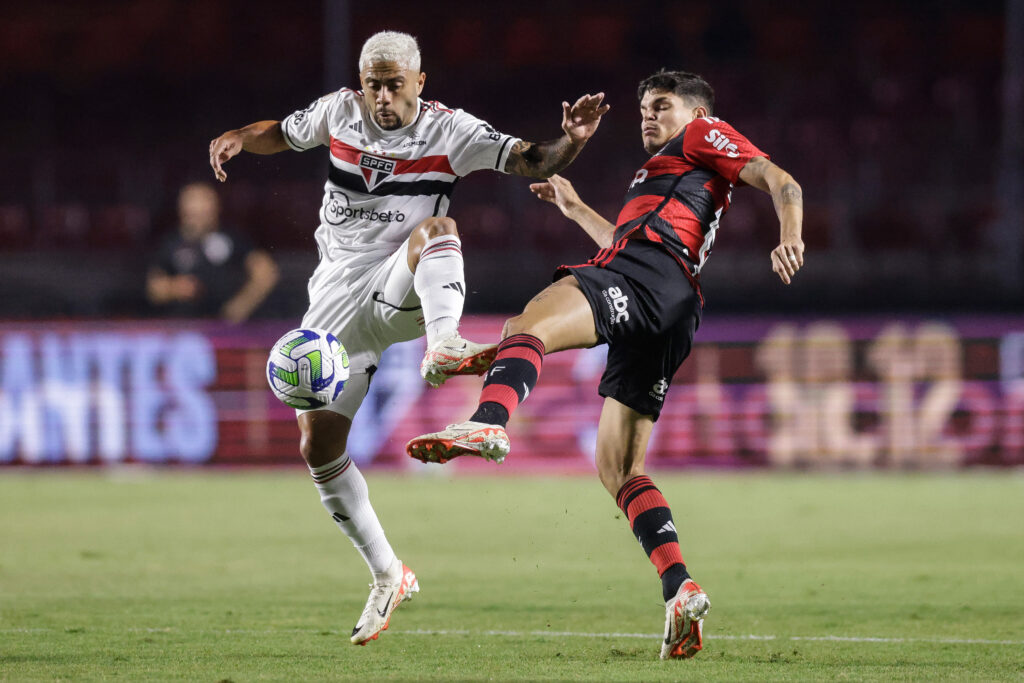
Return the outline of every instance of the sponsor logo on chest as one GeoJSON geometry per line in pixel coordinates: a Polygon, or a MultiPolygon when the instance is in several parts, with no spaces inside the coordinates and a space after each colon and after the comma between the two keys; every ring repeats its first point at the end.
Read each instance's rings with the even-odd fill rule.
{"type": "Polygon", "coordinates": [[[396,164],[394,160],[378,157],[364,153],[360,155],[359,164],[360,170],[366,184],[367,189],[371,191],[383,182],[390,178],[394,171],[396,164]]]}

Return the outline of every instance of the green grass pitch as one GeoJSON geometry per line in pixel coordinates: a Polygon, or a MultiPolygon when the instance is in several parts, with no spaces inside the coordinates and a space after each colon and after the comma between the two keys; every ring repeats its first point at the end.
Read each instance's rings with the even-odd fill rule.
{"type": "Polygon", "coordinates": [[[309,478],[298,468],[277,472],[0,473],[0,680],[181,679],[207,681],[366,679],[832,680],[1020,680],[1024,674],[1024,477],[1014,473],[847,475],[654,474],[673,507],[689,568],[712,598],[704,651],[693,660],[661,662],[657,657],[663,614],[658,578],[611,499],[594,478],[496,477],[370,476],[372,499],[397,552],[419,574],[422,593],[395,613],[390,630],[366,647],[352,647],[347,638],[366,598],[369,576],[354,550],[323,512],[309,478]]]}

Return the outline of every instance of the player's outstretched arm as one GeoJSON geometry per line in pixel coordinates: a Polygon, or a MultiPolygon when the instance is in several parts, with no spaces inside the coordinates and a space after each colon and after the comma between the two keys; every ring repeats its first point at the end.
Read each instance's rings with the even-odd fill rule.
{"type": "Polygon", "coordinates": [[[802,240],[802,222],[803,208],[801,187],[791,175],[764,157],[755,157],[748,162],[741,171],[739,177],[743,182],[769,193],[773,200],[780,223],[780,243],[771,253],[772,268],[787,286],[795,274],[804,265],[804,244],[802,240]]]}
{"type": "Polygon", "coordinates": [[[541,200],[549,202],[557,206],[563,215],[579,224],[598,245],[603,248],[611,245],[615,227],[582,201],[569,181],[556,174],[545,182],[530,184],[530,190],[541,200]]]}
{"type": "Polygon", "coordinates": [[[282,132],[280,121],[268,121],[257,122],[236,130],[228,131],[210,142],[210,164],[218,181],[225,182],[227,175],[221,166],[242,151],[260,154],[273,154],[289,149],[282,132]]]}
{"type": "Polygon", "coordinates": [[[567,101],[562,103],[563,114],[562,125],[564,135],[558,139],[540,143],[529,142],[521,140],[514,145],[506,161],[505,171],[511,174],[540,179],[546,179],[563,170],[573,161],[590,137],[596,132],[601,118],[610,108],[608,104],[603,104],[604,92],[593,95],[583,95],[571,107],[567,101]]]}

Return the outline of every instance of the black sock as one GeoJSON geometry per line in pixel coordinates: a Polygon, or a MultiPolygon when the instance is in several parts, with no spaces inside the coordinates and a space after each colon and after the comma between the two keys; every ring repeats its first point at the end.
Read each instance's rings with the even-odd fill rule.
{"type": "Polygon", "coordinates": [[[545,350],[543,342],[538,338],[528,334],[523,333],[513,335],[501,341],[497,348],[497,354],[486,375],[478,408],[470,420],[505,427],[514,409],[525,399],[536,384],[541,370],[545,350]]]}
{"type": "Polygon", "coordinates": [[[674,596],[684,581],[690,577],[684,564],[678,563],[668,568],[661,577],[663,588],[663,598],[666,602],[674,596]]]}

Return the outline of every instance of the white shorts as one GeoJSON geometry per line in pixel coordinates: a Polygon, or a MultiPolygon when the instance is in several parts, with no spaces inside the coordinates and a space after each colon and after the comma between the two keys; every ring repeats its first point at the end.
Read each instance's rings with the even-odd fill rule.
{"type": "Polygon", "coordinates": [[[381,353],[392,344],[418,338],[424,335],[422,308],[413,284],[413,274],[408,265],[408,239],[398,249],[382,262],[365,264],[353,259],[331,261],[323,257],[308,284],[310,305],[302,320],[302,327],[318,327],[332,332],[347,349],[350,360],[350,377],[340,397],[325,409],[353,418],[369,388],[369,377],[379,362],[381,353]]]}

